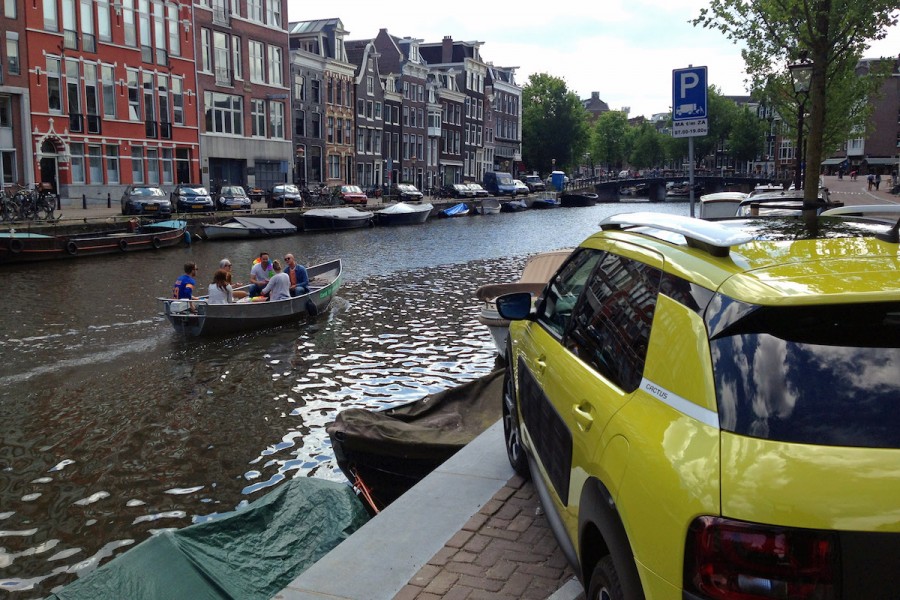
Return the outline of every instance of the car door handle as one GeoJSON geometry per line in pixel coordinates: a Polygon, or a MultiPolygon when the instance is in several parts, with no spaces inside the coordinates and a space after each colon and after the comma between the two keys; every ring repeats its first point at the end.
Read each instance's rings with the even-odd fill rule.
{"type": "Polygon", "coordinates": [[[584,404],[577,405],[573,407],[573,412],[576,423],[582,431],[586,432],[591,428],[593,423],[592,406],[588,403],[582,403],[584,404]]]}
{"type": "Polygon", "coordinates": [[[543,373],[547,366],[546,359],[545,355],[540,355],[535,361],[535,365],[539,373],[543,373]]]}

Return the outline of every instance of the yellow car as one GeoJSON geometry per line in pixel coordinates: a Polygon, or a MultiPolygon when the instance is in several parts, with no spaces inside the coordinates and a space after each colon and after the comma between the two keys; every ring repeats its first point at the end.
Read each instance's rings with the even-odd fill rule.
{"type": "Polygon", "coordinates": [[[504,295],[496,301],[500,314],[510,320],[503,416],[507,453],[514,470],[534,480],[554,532],[592,600],[900,599],[900,244],[893,224],[859,217],[773,217],[710,222],[672,215],[634,213],[612,216],[574,252],[549,283],[533,309],[529,293],[504,295]]]}

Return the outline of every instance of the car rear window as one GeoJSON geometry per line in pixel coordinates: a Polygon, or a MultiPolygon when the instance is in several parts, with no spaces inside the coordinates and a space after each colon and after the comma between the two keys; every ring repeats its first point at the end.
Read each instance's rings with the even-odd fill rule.
{"type": "Polygon", "coordinates": [[[710,329],[715,332],[710,341],[721,428],[750,437],[779,441],[834,446],[885,448],[900,448],[900,302],[792,307],[758,307],[720,297],[710,329]]]}

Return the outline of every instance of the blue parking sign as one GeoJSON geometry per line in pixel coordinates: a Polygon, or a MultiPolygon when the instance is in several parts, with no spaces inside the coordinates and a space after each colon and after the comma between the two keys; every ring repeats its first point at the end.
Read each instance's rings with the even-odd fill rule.
{"type": "Polygon", "coordinates": [[[680,121],[702,119],[707,118],[707,66],[673,70],[673,101],[672,105],[673,121],[680,121]]]}

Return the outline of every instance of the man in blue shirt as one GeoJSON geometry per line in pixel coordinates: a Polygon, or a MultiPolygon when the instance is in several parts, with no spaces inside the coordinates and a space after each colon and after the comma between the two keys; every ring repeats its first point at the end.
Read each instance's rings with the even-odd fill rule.
{"type": "Polygon", "coordinates": [[[184,264],[184,274],[179,277],[173,286],[173,293],[172,297],[176,299],[193,300],[198,299],[194,294],[196,284],[194,277],[198,271],[195,263],[189,262],[184,264]]]}
{"type": "Polygon", "coordinates": [[[307,271],[304,266],[296,263],[293,254],[286,254],[284,258],[286,265],[285,269],[288,273],[291,282],[290,289],[291,296],[299,296],[308,293],[308,287],[309,283],[307,271]]]}

